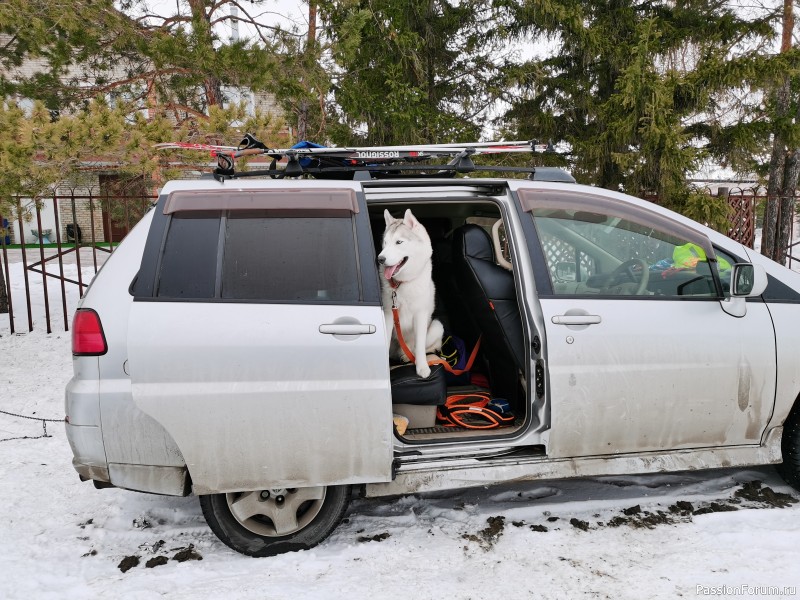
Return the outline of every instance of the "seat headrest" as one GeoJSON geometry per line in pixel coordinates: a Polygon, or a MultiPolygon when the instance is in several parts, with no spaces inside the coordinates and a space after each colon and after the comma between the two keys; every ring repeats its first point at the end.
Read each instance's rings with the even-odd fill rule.
{"type": "Polygon", "coordinates": [[[494,263],[494,252],[491,238],[487,232],[480,226],[473,224],[467,224],[454,232],[454,242],[459,250],[463,252],[463,256],[488,261],[494,263]]]}

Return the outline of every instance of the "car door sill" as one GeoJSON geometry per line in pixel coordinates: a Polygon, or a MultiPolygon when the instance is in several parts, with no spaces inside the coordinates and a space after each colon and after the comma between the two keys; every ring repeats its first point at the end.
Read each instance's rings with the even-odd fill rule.
{"type": "Polygon", "coordinates": [[[365,495],[371,497],[473,487],[498,483],[584,477],[639,474],[736,467],[779,463],[782,459],[781,454],[782,427],[776,427],[767,432],[762,445],[749,445],[676,450],[665,452],[655,452],[573,458],[548,458],[538,446],[523,448],[497,456],[475,456],[399,457],[395,478],[391,482],[366,485],[365,495]]]}

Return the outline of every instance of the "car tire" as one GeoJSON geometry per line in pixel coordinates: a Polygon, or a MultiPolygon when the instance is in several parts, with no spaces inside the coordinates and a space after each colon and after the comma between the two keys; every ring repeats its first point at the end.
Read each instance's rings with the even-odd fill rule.
{"type": "Polygon", "coordinates": [[[790,413],[784,424],[781,447],[783,462],[776,466],[779,473],[786,482],[795,489],[800,491],[800,399],[790,413]]]}
{"type": "Polygon", "coordinates": [[[312,548],[328,537],[340,522],[348,506],[351,495],[350,486],[328,486],[330,487],[274,489],[250,492],[226,493],[200,496],[200,502],[203,514],[210,528],[221,541],[234,550],[248,556],[263,557],[312,548]]]}

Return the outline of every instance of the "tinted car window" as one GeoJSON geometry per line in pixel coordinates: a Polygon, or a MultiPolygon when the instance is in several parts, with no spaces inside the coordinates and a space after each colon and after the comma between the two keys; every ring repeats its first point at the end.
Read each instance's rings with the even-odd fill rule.
{"type": "Polygon", "coordinates": [[[311,216],[271,211],[231,211],[226,222],[221,294],[224,299],[254,299],[272,301],[359,301],[359,294],[357,260],[353,222],[350,213],[340,211],[333,215],[311,216]]]}
{"type": "Polygon", "coordinates": [[[197,299],[213,298],[215,293],[215,280],[220,220],[219,212],[179,212],[171,218],[160,265],[159,281],[157,297],[197,299]]]}
{"type": "Polygon", "coordinates": [[[768,276],[768,285],[763,295],[764,299],[770,302],[787,303],[800,303],[800,295],[797,291],[771,276],[768,276]]]}

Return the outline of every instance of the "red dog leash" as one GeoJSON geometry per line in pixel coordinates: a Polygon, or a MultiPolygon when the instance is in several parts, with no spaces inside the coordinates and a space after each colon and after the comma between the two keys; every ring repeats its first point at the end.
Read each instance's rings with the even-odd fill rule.
{"type": "MultiPolygon", "coordinates": [[[[413,353],[406,343],[403,337],[399,317],[399,310],[396,305],[396,292],[392,291],[392,310],[394,325],[400,347],[410,362],[415,362],[415,357],[413,353]]],[[[460,375],[470,371],[480,347],[481,338],[479,338],[470,355],[464,368],[462,369],[455,369],[450,366],[448,362],[440,358],[433,359],[428,361],[428,365],[440,364],[449,372],[455,375],[460,375]]],[[[397,285],[392,285],[393,290],[399,286],[399,282],[397,285]]]]}

